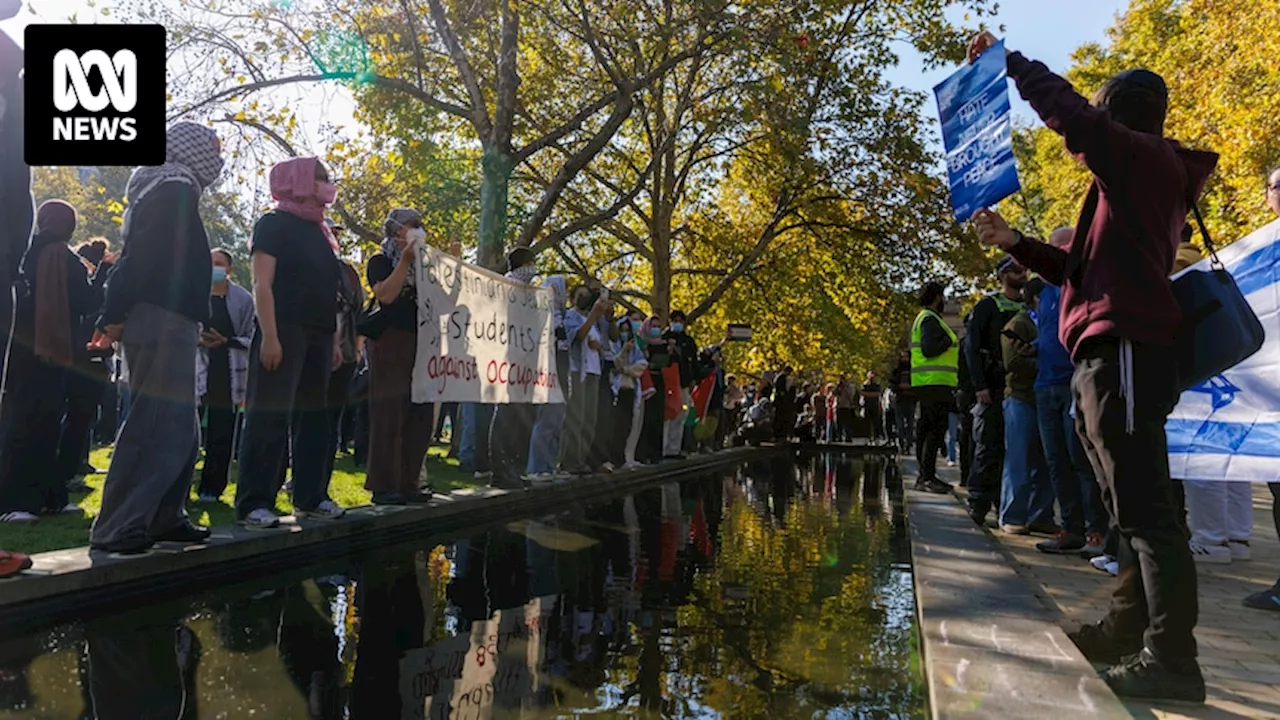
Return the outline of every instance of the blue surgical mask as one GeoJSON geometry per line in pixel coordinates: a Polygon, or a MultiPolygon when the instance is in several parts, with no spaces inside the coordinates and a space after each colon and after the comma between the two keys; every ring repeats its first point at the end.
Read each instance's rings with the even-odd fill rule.
{"type": "Polygon", "coordinates": [[[213,284],[218,284],[227,280],[227,268],[218,266],[213,266],[211,278],[213,284]]]}
{"type": "Polygon", "coordinates": [[[662,332],[661,328],[655,326],[650,328],[649,333],[650,337],[657,338],[661,336],[662,332]]]}
{"type": "Polygon", "coordinates": [[[683,323],[676,322],[671,324],[671,331],[674,333],[682,333],[685,327],[683,323]]]}

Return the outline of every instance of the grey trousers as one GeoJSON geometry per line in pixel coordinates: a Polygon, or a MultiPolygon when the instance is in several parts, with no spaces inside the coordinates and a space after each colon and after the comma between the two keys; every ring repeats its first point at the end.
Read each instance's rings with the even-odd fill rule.
{"type": "Polygon", "coordinates": [[[125,324],[123,339],[125,357],[130,373],[131,408],[117,438],[114,454],[104,485],[101,508],[91,530],[91,545],[107,547],[164,534],[188,519],[184,506],[190,489],[199,443],[199,426],[196,395],[196,363],[198,324],[186,317],[156,306],[143,304],[134,308],[125,324]]]}

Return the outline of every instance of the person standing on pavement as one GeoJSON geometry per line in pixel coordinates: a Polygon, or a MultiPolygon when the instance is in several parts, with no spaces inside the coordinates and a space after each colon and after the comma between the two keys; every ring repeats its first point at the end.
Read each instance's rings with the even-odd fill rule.
{"type": "Polygon", "coordinates": [[[126,187],[128,203],[122,228],[123,252],[107,286],[99,326],[106,337],[122,344],[129,374],[131,404],[118,437],[102,493],[101,508],[90,533],[91,548],[106,552],[141,553],[158,541],[201,542],[209,536],[208,529],[190,524],[185,509],[199,446],[196,371],[200,325],[209,321],[209,288],[212,266],[207,236],[199,212],[200,195],[220,175],[224,162],[217,133],[200,123],[182,122],[168,128],[165,164],[135,168],[126,187]]]}
{"type": "MultiPolygon", "coordinates": [[[[1021,94],[1093,174],[1069,250],[1027,240],[994,212],[980,211],[975,222],[982,243],[1003,249],[1061,288],[1061,337],[1076,364],[1072,385],[1077,408],[1076,425],[1119,533],[1119,580],[1105,620],[1068,635],[1089,660],[1114,664],[1102,677],[1121,698],[1203,703],[1206,696],[1193,633],[1198,613],[1197,573],[1177,508],[1169,467],[1165,424],[1179,397],[1176,369],[1170,359],[1181,314],[1168,277],[1186,216],[1217,162],[1216,154],[1189,150],[1162,135],[1170,97],[1164,80],[1148,70],[1129,70],[1107,79],[1091,104],[1064,79],[1017,52],[1007,51],[1007,68],[1021,94]]],[[[969,45],[971,61],[997,42],[989,32],[982,32],[969,45]]]]}
{"type": "Polygon", "coordinates": [[[531,432],[525,476],[535,481],[548,481],[553,479],[562,443],[562,432],[565,420],[571,380],[568,338],[565,331],[564,321],[568,296],[566,282],[563,276],[556,275],[544,279],[543,286],[551,290],[552,298],[553,337],[556,377],[563,394],[564,402],[537,405],[535,421],[531,432]]]}
{"type": "Polygon", "coordinates": [[[792,366],[785,366],[775,379],[773,384],[774,422],[775,439],[784,442],[791,438],[795,419],[795,390],[793,376],[794,372],[792,366]]]}
{"type": "Polygon", "coordinates": [[[862,386],[860,392],[864,416],[869,425],[870,438],[873,444],[880,442],[883,434],[882,396],[882,388],[874,371],[870,370],[866,374],[866,381],[862,386]]]}
{"type": "MultiPolygon", "coordinates": [[[[529,459],[529,449],[536,417],[536,406],[530,402],[510,402],[495,405],[493,418],[489,432],[490,466],[493,473],[492,486],[505,489],[521,489],[525,487],[523,478],[529,459]]],[[[505,276],[509,280],[531,287],[537,272],[534,253],[527,247],[517,247],[508,255],[508,271],[505,276]]]]}
{"type": "Polygon", "coordinates": [[[1006,324],[1001,333],[1002,361],[1007,374],[1003,402],[1005,453],[1003,467],[999,521],[1002,532],[1015,535],[1038,534],[1056,535],[1059,529],[1053,520],[1054,496],[1045,463],[1037,424],[1034,388],[1037,372],[1036,349],[1036,323],[1033,317],[1037,295],[1044,282],[1033,277],[1023,289],[1027,302],[1025,307],[1006,324]]]}
{"type": "MultiPolygon", "coordinates": [[[[1037,311],[1036,376],[1035,393],[1038,428],[1048,470],[1059,508],[1063,527],[1057,536],[1037,544],[1037,550],[1048,553],[1078,553],[1090,559],[1103,554],[1108,522],[1100,491],[1074,425],[1071,380],[1074,370],[1070,356],[1059,338],[1061,289],[1046,282],[1039,295],[1037,311]]],[[[1049,244],[1059,248],[1068,248],[1074,235],[1074,228],[1061,228],[1050,235],[1049,244]]]]}
{"type": "Polygon", "coordinates": [[[673,310],[670,314],[670,326],[664,337],[672,344],[672,361],[679,369],[683,410],[674,418],[666,421],[664,428],[664,460],[683,459],[683,448],[687,417],[692,405],[692,389],[702,379],[698,359],[698,350],[696,342],[687,333],[687,319],[683,310],[673,310]]]}
{"type": "Polygon", "coordinates": [[[912,326],[910,345],[910,382],[914,397],[919,400],[921,415],[919,430],[921,437],[920,451],[917,457],[919,472],[914,490],[943,495],[951,491],[951,486],[938,478],[936,468],[940,450],[944,445],[948,414],[954,406],[954,393],[958,383],[959,361],[959,344],[957,336],[946,324],[941,315],[945,304],[945,291],[941,283],[930,281],[923,286],[919,295],[920,310],[912,326]]]}
{"type": "Polygon", "coordinates": [[[212,313],[199,339],[197,390],[205,417],[204,462],[197,492],[200,503],[217,502],[227,486],[235,439],[238,413],[245,400],[248,374],[249,350],[255,330],[255,315],[253,299],[249,291],[231,280],[234,269],[232,256],[224,249],[214,249],[211,254],[212,267],[210,300],[212,313]]]}
{"type": "Polygon", "coordinates": [[[572,307],[565,313],[565,330],[570,348],[570,366],[569,405],[564,427],[564,470],[576,474],[590,474],[593,469],[589,465],[596,426],[596,414],[599,407],[597,395],[600,388],[599,377],[603,371],[602,347],[605,341],[598,329],[598,318],[611,314],[611,302],[590,292],[586,285],[578,285],[571,291],[572,307]]]}
{"type": "MultiPolygon", "coordinates": [[[[1242,602],[1246,607],[1280,612],[1280,579],[1273,586],[1248,595],[1242,602]]],[[[1268,170],[1265,179],[1265,198],[1268,206],[1276,216],[1280,218],[1280,164],[1268,170]]],[[[1270,482],[1268,487],[1273,497],[1272,514],[1277,534],[1280,535],[1280,482],[1270,482]]]]}
{"type": "Polygon", "coordinates": [[[1001,288],[999,292],[988,294],[975,305],[966,328],[966,359],[975,395],[973,439],[975,446],[970,473],[966,479],[968,512],[975,523],[984,527],[989,511],[1000,504],[1000,484],[1004,462],[1004,428],[1003,408],[999,396],[1006,385],[1000,333],[1008,322],[1022,309],[1021,292],[1028,279],[1027,270],[1011,257],[1005,256],[996,266],[1001,288]]]}
{"type": "Polygon", "coordinates": [[[346,512],[329,498],[325,456],[332,437],[325,407],[331,373],[342,364],[341,348],[336,335],[341,266],[336,256],[338,245],[323,215],[337,193],[324,164],[314,157],[299,157],[280,162],[270,170],[270,187],[277,206],[258,220],[252,238],[254,292],[258,326],[251,345],[243,442],[241,446],[235,507],[238,522],[248,529],[270,529],[280,524],[274,510],[285,461],[292,457],[293,510],[298,517],[334,521],[346,512]]]}

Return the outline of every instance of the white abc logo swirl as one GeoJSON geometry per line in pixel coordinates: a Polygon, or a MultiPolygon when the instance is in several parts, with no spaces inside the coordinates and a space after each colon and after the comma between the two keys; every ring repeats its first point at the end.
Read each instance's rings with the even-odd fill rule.
{"type": "Polygon", "coordinates": [[[133,110],[137,102],[137,60],[133,51],[121,50],[109,57],[103,50],[92,50],[80,55],[69,49],[63,49],[54,56],[54,104],[59,111],[65,113],[73,110],[78,106],[87,112],[100,112],[110,104],[116,112],[125,113],[133,110]],[[88,70],[97,67],[103,79],[103,86],[100,92],[92,93],[88,80],[88,70]]]}

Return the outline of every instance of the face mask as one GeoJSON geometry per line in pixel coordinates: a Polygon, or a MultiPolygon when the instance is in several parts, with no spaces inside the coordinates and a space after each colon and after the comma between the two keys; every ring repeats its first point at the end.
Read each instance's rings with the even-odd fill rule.
{"type": "Polygon", "coordinates": [[[227,268],[218,266],[214,266],[212,269],[212,274],[211,278],[213,284],[218,284],[227,280],[227,268]]]}
{"type": "Polygon", "coordinates": [[[628,332],[621,332],[619,336],[620,342],[624,343],[628,342],[631,338],[631,334],[628,332]]]}
{"type": "Polygon", "coordinates": [[[425,241],[426,234],[423,228],[417,227],[419,228],[410,228],[406,234],[406,240],[411,244],[417,245],[425,241]]]}
{"type": "Polygon", "coordinates": [[[683,323],[676,322],[671,324],[671,331],[674,333],[682,333],[685,327],[683,323]]]}
{"type": "Polygon", "coordinates": [[[657,338],[661,336],[662,332],[661,328],[655,326],[650,328],[649,333],[650,338],[657,338]]]}
{"type": "Polygon", "coordinates": [[[331,204],[336,200],[337,192],[336,186],[332,183],[328,182],[316,182],[316,198],[323,204],[327,205],[331,204]]]}
{"type": "Polygon", "coordinates": [[[582,311],[587,311],[593,306],[594,302],[592,296],[588,295],[580,296],[576,304],[577,308],[582,311]]]}

